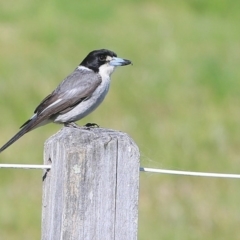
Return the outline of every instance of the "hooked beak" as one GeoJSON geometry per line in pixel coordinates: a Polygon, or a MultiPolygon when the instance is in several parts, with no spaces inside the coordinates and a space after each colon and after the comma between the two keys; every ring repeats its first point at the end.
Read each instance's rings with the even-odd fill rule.
{"type": "Polygon", "coordinates": [[[129,60],[124,59],[115,57],[112,57],[111,61],[108,63],[112,66],[122,66],[131,64],[131,61],[129,60]]]}

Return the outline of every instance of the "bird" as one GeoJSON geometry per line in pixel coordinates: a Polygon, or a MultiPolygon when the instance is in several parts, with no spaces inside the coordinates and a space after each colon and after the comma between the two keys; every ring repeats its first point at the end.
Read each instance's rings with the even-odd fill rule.
{"type": "Polygon", "coordinates": [[[77,67],[74,71],[63,80],[51,94],[44,98],[36,108],[32,117],[23,124],[18,132],[6,143],[0,148],[0,152],[2,152],[29,131],[52,122],[62,124],[67,127],[78,127],[75,122],[85,117],[97,108],[103,101],[109,90],[111,75],[117,67],[132,64],[130,60],[119,58],[115,52],[105,49],[101,49],[99,50],[94,50],[89,53],[77,67]]]}

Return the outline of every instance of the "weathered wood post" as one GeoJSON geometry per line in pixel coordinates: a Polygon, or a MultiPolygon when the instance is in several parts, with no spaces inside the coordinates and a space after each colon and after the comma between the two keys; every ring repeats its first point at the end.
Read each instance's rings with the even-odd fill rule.
{"type": "Polygon", "coordinates": [[[48,139],[45,144],[44,160],[45,164],[51,164],[51,170],[44,173],[43,181],[42,240],[132,240],[137,240],[138,206],[139,172],[139,151],[137,146],[127,134],[111,130],[99,128],[86,129],[86,128],[77,129],[65,127],[56,134],[48,139]]]}

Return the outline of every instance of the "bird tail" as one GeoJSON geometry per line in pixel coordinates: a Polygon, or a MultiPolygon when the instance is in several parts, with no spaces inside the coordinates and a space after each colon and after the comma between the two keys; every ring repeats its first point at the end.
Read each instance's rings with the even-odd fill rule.
{"type": "Polygon", "coordinates": [[[20,131],[15,135],[5,144],[0,148],[0,153],[10,146],[11,145],[21,137],[28,132],[39,126],[40,126],[39,121],[40,119],[35,115],[22,126],[20,131]]]}

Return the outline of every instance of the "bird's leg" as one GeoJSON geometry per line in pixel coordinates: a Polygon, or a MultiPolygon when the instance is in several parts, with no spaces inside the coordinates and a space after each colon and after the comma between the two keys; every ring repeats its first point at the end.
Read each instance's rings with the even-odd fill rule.
{"type": "MultiPolygon", "coordinates": [[[[81,128],[81,126],[78,125],[74,122],[68,122],[64,123],[65,128],[66,127],[75,128],[81,128]]],[[[95,123],[88,123],[82,127],[85,127],[89,130],[91,129],[89,128],[99,128],[99,125],[95,123]]]]}
{"type": "Polygon", "coordinates": [[[79,128],[81,127],[74,122],[67,122],[65,123],[64,124],[65,127],[75,128],[79,128]]]}
{"type": "Polygon", "coordinates": [[[84,127],[91,128],[99,128],[99,125],[95,123],[88,123],[84,125],[84,127]]]}

